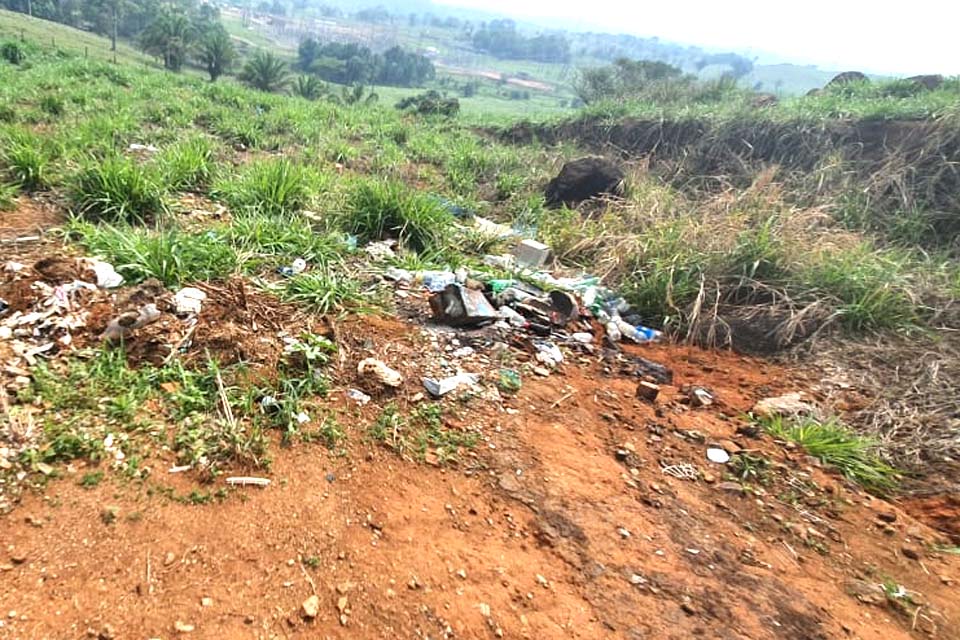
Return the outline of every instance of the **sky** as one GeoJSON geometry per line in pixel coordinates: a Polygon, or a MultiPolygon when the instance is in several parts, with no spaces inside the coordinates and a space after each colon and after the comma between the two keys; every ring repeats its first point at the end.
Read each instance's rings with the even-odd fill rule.
{"type": "Polygon", "coordinates": [[[872,73],[907,75],[927,73],[960,75],[960,4],[952,0],[914,0],[908,3],[885,0],[807,0],[788,2],[771,0],[588,0],[434,0],[440,4],[463,6],[532,21],[548,17],[567,21],[565,28],[627,33],[713,49],[747,51],[760,56],[760,63],[787,62],[816,65],[829,70],[857,70],[872,73]]]}

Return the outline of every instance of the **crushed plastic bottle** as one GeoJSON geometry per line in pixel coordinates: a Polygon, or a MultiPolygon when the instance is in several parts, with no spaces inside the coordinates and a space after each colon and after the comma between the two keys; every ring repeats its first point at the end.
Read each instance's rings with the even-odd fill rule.
{"type": "Polygon", "coordinates": [[[642,343],[655,342],[661,339],[663,332],[640,325],[634,326],[617,316],[612,321],[620,332],[623,339],[628,339],[637,343],[642,343]]]}

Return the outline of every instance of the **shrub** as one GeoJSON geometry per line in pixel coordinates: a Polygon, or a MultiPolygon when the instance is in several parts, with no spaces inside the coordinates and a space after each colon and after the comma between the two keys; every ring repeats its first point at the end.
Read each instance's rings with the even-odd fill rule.
{"type": "Polygon", "coordinates": [[[71,193],[76,213],[90,220],[107,220],[113,222],[141,223],[151,221],[167,210],[162,190],[155,180],[145,169],[128,159],[111,155],[101,161],[94,160],[79,172],[72,186],[71,193]]]}
{"type": "Polygon", "coordinates": [[[246,64],[240,76],[241,80],[254,88],[267,92],[281,91],[290,83],[286,65],[283,61],[271,53],[259,51],[246,64]]]}
{"type": "Polygon", "coordinates": [[[350,308],[356,309],[361,306],[363,299],[357,282],[343,275],[321,270],[296,275],[288,280],[282,294],[284,299],[298,303],[308,308],[313,312],[323,314],[350,308]]]}
{"type": "Polygon", "coordinates": [[[452,217],[438,199],[412,191],[401,183],[381,180],[364,180],[357,185],[349,196],[348,211],[345,220],[346,231],[357,235],[364,240],[378,240],[387,237],[395,237],[416,251],[441,250],[446,247],[451,237],[452,217]]]}
{"type": "Polygon", "coordinates": [[[438,91],[432,90],[415,96],[409,96],[401,100],[396,104],[396,108],[402,110],[413,110],[419,113],[427,115],[437,114],[449,117],[456,116],[459,112],[460,106],[459,100],[455,98],[445,98],[438,91]]]}
{"type": "Polygon", "coordinates": [[[294,94],[311,101],[318,99],[329,92],[328,86],[315,76],[308,76],[302,75],[298,77],[293,89],[294,94]]]}
{"type": "Polygon", "coordinates": [[[14,42],[8,42],[0,46],[0,56],[5,60],[11,64],[18,65],[24,61],[25,57],[25,52],[21,46],[14,42]]]}
{"type": "Polygon", "coordinates": [[[6,211],[13,208],[18,191],[17,185],[11,184],[0,183],[0,211],[6,211]]]}
{"type": "Polygon", "coordinates": [[[65,102],[61,96],[53,94],[46,94],[40,100],[39,105],[42,111],[52,116],[61,116],[65,111],[65,102]]]}

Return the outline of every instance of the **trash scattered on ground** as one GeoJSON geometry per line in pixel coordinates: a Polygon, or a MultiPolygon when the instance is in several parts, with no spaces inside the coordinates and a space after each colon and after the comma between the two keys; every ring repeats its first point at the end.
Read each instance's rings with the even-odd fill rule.
{"type": "Polygon", "coordinates": [[[383,240],[385,241],[372,242],[366,245],[363,250],[373,261],[384,261],[390,259],[395,258],[396,254],[393,248],[396,244],[396,240],[383,240]]]}
{"type": "Polygon", "coordinates": [[[359,362],[357,372],[362,376],[376,378],[381,384],[391,387],[398,387],[403,383],[403,378],[401,374],[381,361],[373,358],[367,358],[359,362]]]}
{"type": "Polygon", "coordinates": [[[719,464],[726,464],[730,459],[730,455],[723,448],[715,447],[709,447],[706,452],[706,456],[711,462],[719,464]]]}
{"type": "Polygon", "coordinates": [[[103,288],[115,288],[120,286],[124,281],[123,277],[116,271],[113,265],[96,259],[88,259],[88,266],[94,270],[97,286],[103,288]]]}
{"type": "Polygon", "coordinates": [[[548,246],[535,240],[525,239],[515,246],[513,253],[516,263],[522,267],[528,268],[536,270],[542,268],[546,263],[549,256],[550,250],[548,246]]]}
{"type": "Polygon", "coordinates": [[[158,320],[162,314],[154,303],[143,305],[138,311],[125,312],[110,321],[101,336],[101,340],[110,343],[119,343],[133,331],[158,320]]]}
{"type": "Polygon", "coordinates": [[[174,298],[176,313],[181,314],[199,314],[202,309],[202,303],[207,299],[207,294],[202,290],[192,287],[185,287],[176,292],[174,298]]]}
{"type": "Polygon", "coordinates": [[[683,463],[679,464],[662,466],[661,473],[680,479],[695,480],[699,479],[699,471],[694,465],[687,463],[683,463]]]}
{"type": "Polygon", "coordinates": [[[704,407],[711,406],[714,402],[714,395],[708,390],[699,386],[691,386],[686,389],[687,397],[691,406],[696,407],[704,407]]]}
{"type": "Polygon", "coordinates": [[[229,477],[225,480],[228,485],[237,486],[254,486],[265,487],[271,483],[270,479],[255,477],[239,476],[237,477],[229,477]]]}
{"type": "Polygon", "coordinates": [[[501,391],[509,393],[515,393],[520,390],[522,383],[520,375],[513,369],[500,369],[498,377],[498,387],[501,391]]]}
{"type": "Polygon", "coordinates": [[[479,382],[479,376],[475,374],[464,373],[438,380],[431,378],[423,378],[422,381],[424,386],[431,395],[435,397],[441,397],[463,385],[473,386],[479,382]]]}
{"type": "Polygon", "coordinates": [[[537,349],[536,360],[550,367],[555,368],[564,361],[563,355],[558,346],[552,342],[543,340],[536,340],[531,344],[537,349]]]}
{"type": "Polygon", "coordinates": [[[137,153],[141,153],[152,154],[158,152],[159,148],[151,144],[146,145],[138,143],[132,143],[128,145],[127,150],[131,152],[137,153]]]}
{"type": "Polygon", "coordinates": [[[371,399],[371,397],[365,393],[357,389],[351,389],[346,390],[346,394],[348,398],[356,402],[362,406],[366,405],[371,399]]]}
{"type": "Polygon", "coordinates": [[[498,318],[497,312],[482,292],[456,284],[450,284],[430,298],[430,304],[435,320],[455,326],[484,323],[492,321],[498,318]]]}

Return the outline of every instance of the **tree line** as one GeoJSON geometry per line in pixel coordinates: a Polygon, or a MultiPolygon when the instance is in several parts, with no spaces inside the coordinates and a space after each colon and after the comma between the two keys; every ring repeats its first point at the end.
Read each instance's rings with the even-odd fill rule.
{"type": "Polygon", "coordinates": [[[339,43],[333,42],[322,44],[313,37],[301,41],[298,50],[298,68],[303,72],[313,74],[327,81],[345,85],[364,84],[374,84],[409,87],[419,86],[435,78],[436,72],[433,63],[426,57],[395,46],[382,53],[375,53],[368,48],[354,43],[339,43]]]}
{"type": "Polygon", "coordinates": [[[500,58],[513,59],[526,59],[542,62],[569,62],[571,55],[570,42],[563,34],[542,34],[532,37],[526,37],[517,30],[515,22],[508,19],[502,20],[494,20],[482,25],[472,36],[472,44],[476,49],[500,58]]]}

